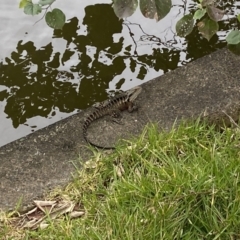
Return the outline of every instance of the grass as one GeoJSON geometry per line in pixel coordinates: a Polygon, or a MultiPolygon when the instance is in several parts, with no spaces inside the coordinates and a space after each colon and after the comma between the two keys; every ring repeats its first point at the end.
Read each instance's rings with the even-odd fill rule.
{"type": "Polygon", "coordinates": [[[0,239],[62,239],[66,240],[93,239],[127,239],[131,240],[140,239],[230,239],[240,239],[240,183],[239,179],[240,169],[239,161],[240,157],[240,133],[232,129],[226,129],[222,132],[218,132],[211,127],[195,122],[193,123],[184,123],[168,132],[159,132],[155,126],[147,126],[141,136],[129,143],[118,146],[117,150],[109,155],[102,153],[94,152],[94,156],[78,173],[76,178],[64,189],[57,190],[48,196],[53,199],[55,195],[66,196],[80,205],[85,211],[85,215],[79,219],[71,220],[67,217],[53,221],[49,220],[50,225],[46,229],[34,231],[24,230],[14,231],[6,222],[0,226],[0,239]]]}

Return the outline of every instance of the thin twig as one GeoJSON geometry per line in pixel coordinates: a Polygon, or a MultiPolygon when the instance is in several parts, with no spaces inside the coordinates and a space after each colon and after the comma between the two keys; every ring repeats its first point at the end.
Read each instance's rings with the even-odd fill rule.
{"type": "Polygon", "coordinates": [[[233,120],[233,118],[224,111],[222,111],[230,120],[230,122],[238,128],[240,128],[238,124],[233,120]]]}
{"type": "Polygon", "coordinates": [[[34,23],[34,25],[41,21],[46,15],[47,12],[50,7],[51,9],[51,6],[55,1],[51,3],[51,4],[50,3],[48,7],[44,8],[45,12],[43,16],[37,21],[34,23]]]}

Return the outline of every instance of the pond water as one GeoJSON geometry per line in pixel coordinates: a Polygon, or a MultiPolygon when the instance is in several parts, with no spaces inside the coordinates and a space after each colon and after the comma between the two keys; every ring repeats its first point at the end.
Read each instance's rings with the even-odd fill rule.
{"type": "Polygon", "coordinates": [[[231,1],[224,1],[224,9],[229,13],[220,23],[220,32],[209,41],[201,37],[196,28],[187,38],[181,38],[176,35],[175,24],[183,15],[193,10],[196,2],[173,0],[173,6],[169,14],[162,20],[158,22],[143,17],[139,10],[132,16],[123,21],[116,17],[111,6],[111,1],[97,1],[57,0],[52,7],[61,9],[66,15],[67,22],[62,30],[54,30],[47,26],[44,19],[40,20],[43,14],[34,17],[25,15],[18,5],[15,0],[8,0],[1,3],[0,14],[0,132],[0,146],[1,146],[66,117],[90,106],[97,101],[105,100],[111,94],[120,89],[125,90],[154,78],[196,59],[213,52],[227,45],[224,40],[228,30],[237,24],[234,17],[237,11],[239,0],[233,6],[231,1]]]}

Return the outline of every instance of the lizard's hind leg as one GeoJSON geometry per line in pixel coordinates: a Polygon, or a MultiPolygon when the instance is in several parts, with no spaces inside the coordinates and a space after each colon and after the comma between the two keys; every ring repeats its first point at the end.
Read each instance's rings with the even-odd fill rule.
{"type": "Polygon", "coordinates": [[[110,115],[111,116],[111,120],[115,123],[122,125],[123,125],[121,111],[119,110],[113,110],[110,115]]]}

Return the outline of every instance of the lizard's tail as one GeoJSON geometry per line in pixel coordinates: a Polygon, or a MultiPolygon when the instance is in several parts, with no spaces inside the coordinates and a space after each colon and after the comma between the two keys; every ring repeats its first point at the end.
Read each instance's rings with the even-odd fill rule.
{"type": "Polygon", "coordinates": [[[94,147],[96,148],[108,150],[115,149],[115,147],[105,147],[97,145],[91,142],[87,137],[87,130],[90,125],[92,122],[92,116],[90,115],[85,121],[83,125],[82,131],[84,140],[89,144],[94,147]]]}

